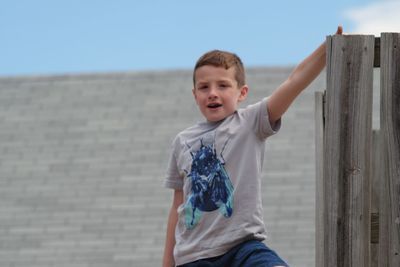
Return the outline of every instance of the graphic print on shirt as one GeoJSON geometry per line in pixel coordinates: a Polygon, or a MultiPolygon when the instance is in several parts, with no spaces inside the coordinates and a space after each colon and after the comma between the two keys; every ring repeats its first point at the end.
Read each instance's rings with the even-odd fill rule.
{"type": "Polygon", "coordinates": [[[188,229],[192,229],[197,225],[201,218],[203,212],[209,212],[218,210],[227,218],[231,216],[233,212],[233,194],[234,188],[224,166],[225,162],[222,154],[227,142],[225,144],[220,154],[221,160],[218,158],[214,144],[210,145],[205,145],[201,139],[200,141],[200,148],[194,152],[190,152],[192,159],[191,169],[187,176],[191,184],[191,191],[184,206],[185,216],[185,224],[188,229]]]}

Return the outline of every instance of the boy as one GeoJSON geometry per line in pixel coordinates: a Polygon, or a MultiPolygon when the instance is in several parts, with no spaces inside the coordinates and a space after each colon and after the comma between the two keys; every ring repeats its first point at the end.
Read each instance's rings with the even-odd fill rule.
{"type": "MultiPolygon", "coordinates": [[[[298,95],[304,89],[315,79],[325,66],[326,48],[325,42],[296,67],[287,80],[274,91],[271,96],[245,108],[237,110],[237,105],[246,98],[249,89],[245,82],[244,67],[239,57],[229,52],[214,50],[203,55],[196,63],[193,74],[194,87],[192,91],[196,102],[206,120],[179,133],[174,141],[165,186],[174,189],[173,203],[169,215],[163,263],[163,267],[178,266],[192,267],[197,266],[266,266],[270,267],[288,266],[276,253],[268,248],[262,241],[266,238],[262,214],[260,179],[266,138],[276,133],[280,127],[280,118],[298,95]]],[[[343,27],[339,26],[336,33],[341,35],[343,27]]]]}

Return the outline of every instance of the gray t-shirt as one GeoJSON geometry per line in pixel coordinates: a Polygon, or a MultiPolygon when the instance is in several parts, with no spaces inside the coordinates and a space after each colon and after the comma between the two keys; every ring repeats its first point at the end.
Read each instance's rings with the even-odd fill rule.
{"type": "Polygon", "coordinates": [[[248,239],[265,240],[266,234],[262,216],[261,185],[261,177],[266,137],[276,133],[280,126],[280,120],[272,127],[269,122],[267,108],[267,97],[260,102],[238,110],[233,114],[219,122],[202,122],[186,129],[178,134],[174,140],[166,178],[164,183],[166,187],[183,190],[184,200],[178,209],[178,220],[175,232],[176,244],[174,250],[175,264],[180,265],[203,258],[215,257],[225,253],[234,246],[248,239]]]}

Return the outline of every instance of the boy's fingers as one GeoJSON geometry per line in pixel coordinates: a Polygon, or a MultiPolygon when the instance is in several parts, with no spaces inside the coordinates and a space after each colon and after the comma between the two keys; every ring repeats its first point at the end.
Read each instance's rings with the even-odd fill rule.
{"type": "Polygon", "coordinates": [[[343,32],[343,28],[340,24],[337,29],[336,34],[341,35],[343,32]]]}

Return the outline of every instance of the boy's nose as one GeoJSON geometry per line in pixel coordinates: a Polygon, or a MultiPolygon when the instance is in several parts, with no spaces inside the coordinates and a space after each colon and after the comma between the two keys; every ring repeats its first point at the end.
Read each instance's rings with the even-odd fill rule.
{"type": "Polygon", "coordinates": [[[218,96],[215,89],[213,88],[211,88],[209,92],[208,98],[210,99],[214,99],[218,97],[218,96]]]}
{"type": "Polygon", "coordinates": [[[217,98],[217,95],[213,93],[210,93],[208,96],[209,99],[213,99],[217,98]]]}

